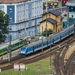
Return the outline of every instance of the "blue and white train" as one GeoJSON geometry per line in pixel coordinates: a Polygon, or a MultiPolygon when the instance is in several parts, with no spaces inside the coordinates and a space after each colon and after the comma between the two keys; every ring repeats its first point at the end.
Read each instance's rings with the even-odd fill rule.
{"type": "MultiPolygon", "coordinates": [[[[50,37],[51,39],[51,45],[58,42],[71,35],[72,34],[74,34],[74,25],[69,26],[68,28],[64,29],[58,33],[55,34],[45,39],[43,39],[43,48],[45,48],[49,46],[50,44],[50,37]]],[[[20,54],[29,55],[27,54],[33,53],[41,49],[42,49],[42,40],[39,40],[39,41],[31,43],[32,44],[29,44],[25,47],[26,46],[22,46],[20,49],[20,54]]]]}

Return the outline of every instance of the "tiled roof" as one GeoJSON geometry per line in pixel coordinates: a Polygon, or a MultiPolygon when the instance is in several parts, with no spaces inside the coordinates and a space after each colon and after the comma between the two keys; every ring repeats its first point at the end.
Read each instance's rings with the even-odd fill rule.
{"type": "Polygon", "coordinates": [[[61,15],[61,12],[60,12],[56,10],[51,10],[53,11],[48,11],[51,13],[57,16],[61,15]]]}
{"type": "Polygon", "coordinates": [[[0,0],[0,3],[14,3],[21,2],[32,1],[30,0],[0,0]]]}
{"type": "MultiPolygon", "coordinates": [[[[56,24],[57,22],[57,21],[51,18],[47,18],[47,22],[48,21],[53,24],[56,24]]],[[[40,22],[41,23],[43,22],[46,21],[46,19],[40,22]]]]}

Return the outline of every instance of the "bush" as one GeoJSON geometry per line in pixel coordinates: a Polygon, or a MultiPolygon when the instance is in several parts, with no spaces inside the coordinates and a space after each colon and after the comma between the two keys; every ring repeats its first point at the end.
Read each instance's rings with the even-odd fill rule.
{"type": "Polygon", "coordinates": [[[73,19],[71,16],[69,19],[69,21],[73,19]]]}
{"type": "MultiPolygon", "coordinates": [[[[48,30],[47,31],[47,36],[48,36],[54,32],[52,31],[54,30],[50,29],[48,30]]],[[[46,36],[46,28],[42,35],[45,36],[46,36]]]]}

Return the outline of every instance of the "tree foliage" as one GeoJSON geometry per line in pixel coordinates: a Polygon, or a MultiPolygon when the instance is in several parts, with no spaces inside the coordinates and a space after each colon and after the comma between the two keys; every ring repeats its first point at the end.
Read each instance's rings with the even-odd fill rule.
{"type": "MultiPolygon", "coordinates": [[[[52,31],[54,30],[50,29],[48,30],[47,31],[47,36],[48,36],[54,32],[52,31]]],[[[42,35],[45,36],[46,36],[46,28],[42,35]]]]}
{"type": "Polygon", "coordinates": [[[4,12],[0,10],[0,43],[5,41],[6,39],[6,33],[7,35],[9,31],[8,30],[9,20],[8,22],[9,16],[9,15],[4,13],[4,12]]]}
{"type": "Polygon", "coordinates": [[[71,16],[69,19],[69,21],[73,19],[71,16]]]}

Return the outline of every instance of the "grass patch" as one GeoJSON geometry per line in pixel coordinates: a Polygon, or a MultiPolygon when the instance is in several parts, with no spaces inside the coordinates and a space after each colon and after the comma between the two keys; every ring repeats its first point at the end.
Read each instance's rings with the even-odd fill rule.
{"type": "Polygon", "coordinates": [[[52,74],[52,67],[48,66],[50,65],[50,61],[49,58],[45,58],[47,59],[40,60],[40,61],[29,64],[26,65],[28,69],[27,71],[14,71],[14,69],[6,70],[1,72],[0,75],[36,75],[40,74],[38,75],[48,74],[52,74]]]}

